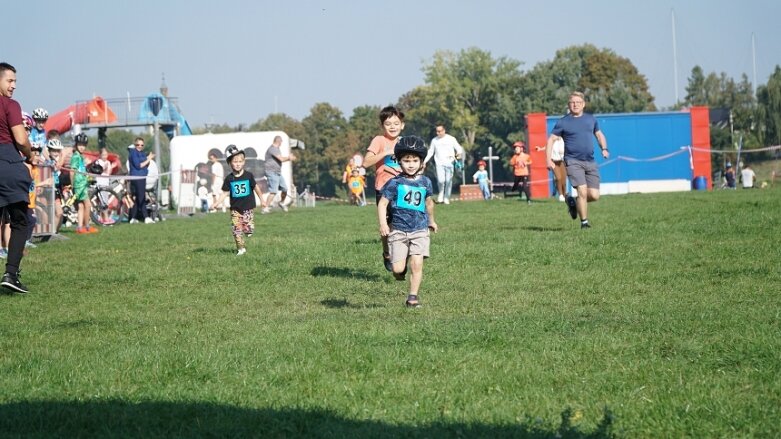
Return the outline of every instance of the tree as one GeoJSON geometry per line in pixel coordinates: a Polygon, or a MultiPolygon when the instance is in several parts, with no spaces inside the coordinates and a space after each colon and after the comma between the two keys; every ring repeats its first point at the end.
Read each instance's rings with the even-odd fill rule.
{"type": "Polygon", "coordinates": [[[310,111],[310,115],[302,120],[306,134],[305,141],[307,148],[301,153],[296,166],[298,181],[311,186],[316,193],[327,196],[334,195],[337,182],[341,180],[341,168],[339,164],[339,159],[351,153],[352,147],[346,144],[347,136],[347,122],[339,109],[327,103],[317,103],[310,111]]]}
{"type": "Polygon", "coordinates": [[[526,96],[523,100],[524,112],[544,112],[552,114],[561,114],[565,111],[569,94],[573,91],[581,91],[586,94],[588,101],[587,111],[598,113],[632,112],[643,111],[655,111],[654,98],[650,93],[646,78],[636,68],[629,59],[618,55],[610,49],[599,49],[590,44],[578,45],[559,50],[552,61],[537,64],[526,76],[525,86],[526,96]]]}
{"type": "Polygon", "coordinates": [[[758,88],[757,92],[757,96],[759,107],[758,117],[760,121],[761,130],[765,144],[776,145],[781,144],[781,68],[778,64],[768,80],[767,84],[758,88]]]}
{"type": "Polygon", "coordinates": [[[415,88],[400,99],[400,105],[408,116],[408,128],[414,128],[416,133],[428,137],[433,136],[435,125],[442,122],[447,128],[449,133],[455,136],[468,153],[476,148],[506,142],[505,135],[522,128],[519,109],[522,74],[519,68],[520,62],[503,57],[495,59],[487,52],[473,47],[459,52],[439,51],[435,53],[431,62],[423,66],[426,85],[415,88]]]}

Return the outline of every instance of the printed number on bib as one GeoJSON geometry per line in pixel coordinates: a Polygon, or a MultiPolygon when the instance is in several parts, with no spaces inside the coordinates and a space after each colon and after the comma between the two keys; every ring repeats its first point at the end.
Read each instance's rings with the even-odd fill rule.
{"type": "Polygon", "coordinates": [[[426,189],[422,187],[409,186],[405,185],[399,185],[398,190],[396,204],[398,208],[410,209],[420,211],[425,211],[425,199],[426,189]]]}
{"type": "Polygon", "coordinates": [[[231,196],[235,198],[239,198],[247,196],[250,194],[249,181],[247,180],[240,181],[235,181],[231,182],[231,196]]]}
{"type": "Polygon", "coordinates": [[[384,163],[383,161],[384,166],[397,170],[401,171],[401,167],[400,165],[396,159],[395,155],[391,154],[384,156],[384,163]]]}

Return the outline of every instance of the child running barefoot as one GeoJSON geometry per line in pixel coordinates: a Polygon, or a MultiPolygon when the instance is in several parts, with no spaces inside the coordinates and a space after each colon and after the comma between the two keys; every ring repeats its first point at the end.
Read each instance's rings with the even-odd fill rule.
{"type": "Polygon", "coordinates": [[[215,202],[215,206],[220,206],[226,197],[230,195],[230,204],[233,234],[237,248],[237,257],[246,253],[244,235],[250,237],[254,232],[254,210],[256,203],[253,193],[257,195],[259,199],[263,199],[263,194],[260,188],[256,183],[255,178],[250,172],[244,170],[245,158],[245,152],[234,145],[229,145],[225,151],[226,159],[232,171],[224,180],[221,194],[215,202]]]}
{"type": "Polygon", "coordinates": [[[420,174],[427,151],[424,140],[416,136],[399,137],[394,149],[394,154],[400,165],[401,173],[392,179],[384,186],[378,205],[378,215],[381,236],[387,238],[390,254],[390,260],[394,277],[398,280],[404,280],[408,267],[411,272],[409,293],[405,303],[407,307],[419,307],[418,295],[422,277],[424,258],[429,258],[430,237],[429,230],[437,232],[438,226],[434,219],[433,185],[429,178],[420,174]],[[392,222],[388,224],[388,212],[392,222]]]}

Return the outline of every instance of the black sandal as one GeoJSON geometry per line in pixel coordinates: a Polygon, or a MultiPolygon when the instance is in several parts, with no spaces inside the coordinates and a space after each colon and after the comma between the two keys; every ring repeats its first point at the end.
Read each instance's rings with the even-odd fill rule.
{"type": "Polygon", "coordinates": [[[405,303],[406,307],[412,308],[416,308],[420,307],[420,305],[418,301],[418,296],[416,295],[408,295],[408,296],[405,303]]]}

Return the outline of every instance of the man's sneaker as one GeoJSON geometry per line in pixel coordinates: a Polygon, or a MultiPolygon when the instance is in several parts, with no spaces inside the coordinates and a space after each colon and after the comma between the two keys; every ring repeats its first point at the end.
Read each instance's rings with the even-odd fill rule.
{"type": "Polygon", "coordinates": [[[240,256],[245,254],[246,252],[246,248],[240,248],[237,252],[237,256],[240,256]]]}
{"type": "Polygon", "coordinates": [[[437,199],[437,203],[442,204],[444,201],[444,195],[442,194],[440,194],[437,199]]]}
{"type": "Polygon", "coordinates": [[[25,248],[37,248],[37,245],[30,241],[26,241],[25,244],[25,248]]]}
{"type": "Polygon", "coordinates": [[[577,211],[576,202],[575,198],[571,196],[567,196],[566,198],[566,202],[568,209],[569,214],[573,220],[577,218],[577,211]]]}
{"type": "Polygon", "coordinates": [[[590,223],[587,221],[583,221],[585,222],[581,222],[581,229],[586,229],[591,228],[590,223]]]}
{"type": "Polygon", "coordinates": [[[155,221],[150,217],[146,217],[144,221],[145,224],[153,224],[155,221]]]}
{"type": "Polygon", "coordinates": [[[562,194],[561,194],[558,196],[558,200],[561,202],[565,202],[566,200],[564,195],[562,194]]]}
{"type": "Polygon", "coordinates": [[[449,205],[450,203],[450,202],[449,198],[445,198],[444,200],[444,204],[449,205]]]}
{"type": "Polygon", "coordinates": [[[18,274],[5,273],[2,278],[0,285],[6,288],[14,291],[18,293],[24,294],[29,291],[26,286],[21,283],[19,279],[18,274]]]}
{"type": "Polygon", "coordinates": [[[138,220],[136,218],[132,218],[129,222],[129,224],[134,224],[138,223],[138,220]]]}

